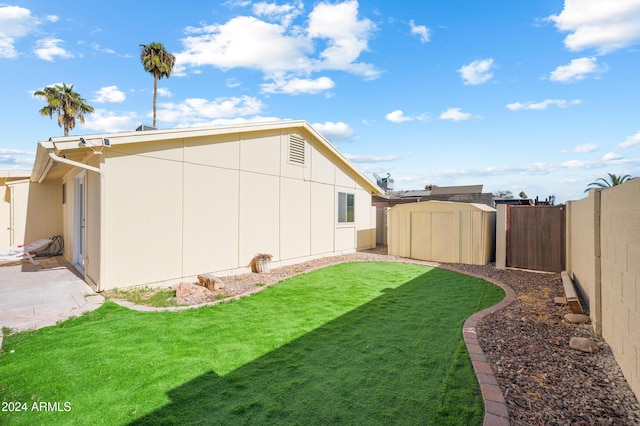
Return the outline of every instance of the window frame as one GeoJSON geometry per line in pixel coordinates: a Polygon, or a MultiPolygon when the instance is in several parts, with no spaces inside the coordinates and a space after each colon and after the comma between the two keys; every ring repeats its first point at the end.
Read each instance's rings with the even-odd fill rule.
{"type": "Polygon", "coordinates": [[[343,191],[338,191],[337,196],[337,225],[355,225],[355,193],[351,192],[343,191]]]}

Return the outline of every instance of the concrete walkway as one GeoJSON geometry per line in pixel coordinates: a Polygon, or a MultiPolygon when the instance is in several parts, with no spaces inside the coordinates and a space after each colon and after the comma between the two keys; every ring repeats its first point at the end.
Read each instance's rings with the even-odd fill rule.
{"type": "Polygon", "coordinates": [[[2,327],[7,327],[16,331],[21,331],[53,325],[59,322],[95,309],[103,304],[104,298],[100,295],[96,294],[90,286],[84,282],[75,269],[61,257],[38,259],[41,265],[33,265],[28,261],[24,261],[20,264],[9,266],[0,266],[0,349],[2,341],[2,327]]]}

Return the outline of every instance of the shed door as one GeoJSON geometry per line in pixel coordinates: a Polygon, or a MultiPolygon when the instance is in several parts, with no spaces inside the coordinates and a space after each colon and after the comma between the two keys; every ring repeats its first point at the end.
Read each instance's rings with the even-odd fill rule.
{"type": "Polygon", "coordinates": [[[411,212],[411,232],[409,237],[411,246],[410,253],[410,258],[422,260],[430,260],[431,252],[431,214],[423,212],[411,212]]]}

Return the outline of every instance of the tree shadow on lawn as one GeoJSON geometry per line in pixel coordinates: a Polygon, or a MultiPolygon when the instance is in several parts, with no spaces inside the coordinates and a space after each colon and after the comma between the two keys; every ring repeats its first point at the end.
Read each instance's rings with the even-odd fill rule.
{"type": "Polygon", "coordinates": [[[460,281],[460,275],[446,270],[435,269],[394,289],[386,289],[384,294],[289,343],[223,376],[209,372],[168,392],[171,402],[131,424],[427,424],[432,424],[439,412],[437,423],[447,420],[457,424],[481,424],[483,414],[483,402],[464,347],[461,330],[464,320],[473,313],[499,301],[504,295],[503,290],[484,281],[467,277],[460,281]],[[453,374],[460,383],[451,390],[445,384],[453,374]],[[459,369],[472,371],[460,376],[459,369]]]}

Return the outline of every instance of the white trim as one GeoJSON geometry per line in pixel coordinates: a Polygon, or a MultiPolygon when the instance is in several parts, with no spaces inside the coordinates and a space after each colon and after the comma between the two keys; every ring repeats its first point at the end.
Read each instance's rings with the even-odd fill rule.
{"type": "Polygon", "coordinates": [[[86,256],[86,197],[87,193],[86,186],[86,172],[84,170],[74,176],[74,186],[73,188],[74,194],[72,240],[73,238],[73,265],[83,273],[85,272],[84,263],[86,256]]]}
{"type": "Polygon", "coordinates": [[[355,199],[355,195],[356,195],[354,191],[350,191],[342,190],[338,189],[336,193],[336,222],[337,226],[342,227],[350,227],[355,226],[356,220],[355,208],[356,206],[355,199]],[[340,194],[344,194],[346,195],[345,199],[346,205],[345,204],[346,211],[345,213],[348,219],[348,195],[353,195],[353,221],[348,221],[340,222],[340,194]]]}

